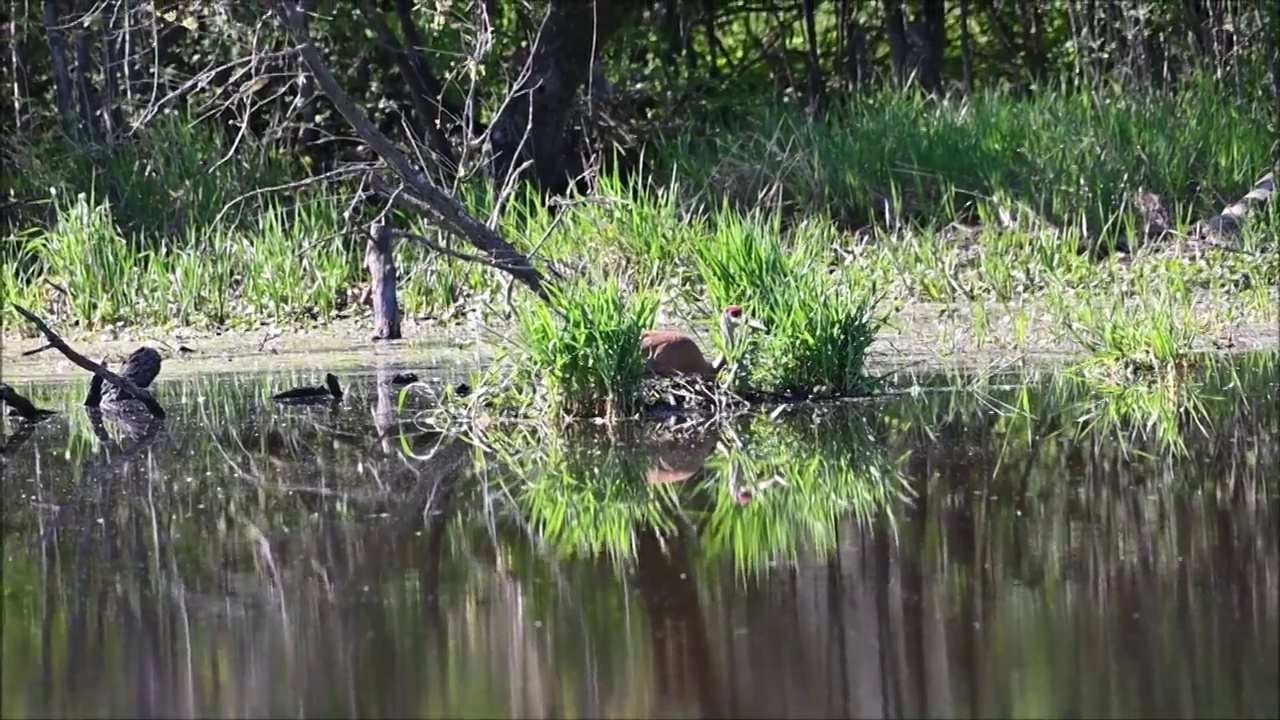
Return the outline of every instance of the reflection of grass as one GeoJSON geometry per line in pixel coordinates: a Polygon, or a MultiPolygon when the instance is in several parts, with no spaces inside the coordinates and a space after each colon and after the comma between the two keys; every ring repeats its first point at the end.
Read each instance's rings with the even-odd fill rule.
{"type": "Polygon", "coordinates": [[[981,378],[976,384],[961,375],[950,379],[951,388],[928,392],[915,402],[883,404],[877,422],[894,432],[917,434],[931,442],[958,443],[985,448],[995,438],[1002,454],[1019,455],[1031,446],[1068,445],[1110,444],[1127,454],[1189,454],[1191,435],[1215,440],[1240,422],[1240,416],[1256,417],[1266,402],[1280,359],[1276,353],[1256,353],[1224,359],[1209,355],[1191,355],[1184,371],[1161,378],[1123,383],[1106,380],[1106,376],[1081,370],[1028,376],[1016,375],[981,378]]]}
{"type": "Polygon", "coordinates": [[[1091,392],[1091,400],[1083,405],[1079,423],[1114,434],[1135,431],[1153,434],[1162,446],[1178,452],[1186,451],[1181,432],[1188,421],[1201,425],[1206,415],[1203,389],[1190,376],[1212,360],[1211,356],[1196,353],[1196,342],[1206,335],[1206,323],[1199,318],[1184,287],[1171,292],[1150,292],[1138,287],[1135,297],[1105,301],[1094,299],[1069,307],[1060,297],[1054,302],[1068,332],[1091,354],[1087,359],[1068,367],[1059,379],[1059,383],[1080,383],[1091,392]]]}
{"type": "Polygon", "coordinates": [[[741,440],[709,464],[733,482],[721,484],[718,499],[706,519],[702,540],[709,561],[729,552],[741,570],[759,570],[776,560],[794,560],[802,546],[824,555],[833,551],[837,545],[836,529],[840,519],[851,516],[864,526],[908,497],[910,491],[898,466],[874,441],[864,420],[855,413],[840,413],[820,419],[807,413],[780,422],[757,416],[751,421],[741,440]],[[754,499],[742,508],[732,495],[740,488],[753,491],[754,499]]]}
{"type": "Polygon", "coordinates": [[[567,556],[606,553],[625,560],[634,554],[636,529],[646,524],[664,533],[676,529],[662,504],[675,498],[670,486],[652,486],[644,481],[645,458],[580,425],[564,431],[553,431],[544,426],[514,425],[488,431],[482,442],[518,479],[509,482],[502,473],[492,478],[503,485],[521,513],[526,515],[536,534],[567,556]]]}
{"type": "Polygon", "coordinates": [[[521,513],[528,517],[536,533],[565,555],[592,555],[603,551],[621,560],[633,557],[638,532],[647,527],[665,536],[680,527],[702,527],[703,559],[713,560],[728,553],[745,569],[757,569],[775,557],[793,556],[802,545],[830,551],[837,519],[851,515],[865,523],[906,496],[907,491],[895,464],[872,445],[865,423],[842,413],[837,421],[815,422],[811,416],[776,423],[762,418],[749,421],[740,438],[732,431],[706,465],[706,472],[679,484],[649,484],[644,472],[662,453],[651,457],[637,451],[629,441],[610,440],[597,430],[553,431],[522,426],[487,433],[483,443],[522,479],[509,491],[521,513]],[[755,499],[744,507],[735,502],[739,488],[754,489],[755,499]],[[766,482],[780,476],[784,483],[766,482]]]}

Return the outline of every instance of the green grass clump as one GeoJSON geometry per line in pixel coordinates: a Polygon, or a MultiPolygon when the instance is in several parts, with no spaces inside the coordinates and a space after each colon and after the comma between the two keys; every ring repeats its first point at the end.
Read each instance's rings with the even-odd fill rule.
{"type": "Polygon", "coordinates": [[[1078,421],[1105,429],[1136,428],[1154,435],[1163,446],[1178,453],[1184,449],[1182,425],[1189,422],[1200,423],[1205,416],[1205,397],[1194,377],[1198,367],[1211,359],[1196,347],[1207,334],[1207,323],[1199,317],[1186,291],[1148,292],[1144,294],[1091,299],[1067,307],[1059,294],[1053,302],[1062,319],[1067,332],[1090,356],[1068,367],[1062,377],[1062,383],[1082,383],[1091,390],[1088,410],[1078,421]]]}
{"type": "Polygon", "coordinates": [[[696,246],[697,261],[710,298],[718,309],[733,304],[744,306],[748,314],[762,321],[768,332],[740,329],[743,340],[734,348],[720,348],[731,361],[732,379],[737,388],[766,393],[862,394],[872,390],[874,383],[865,371],[866,353],[886,319],[875,314],[878,299],[874,287],[855,285],[850,278],[827,271],[822,253],[824,246],[804,236],[804,227],[790,234],[789,243],[783,243],[779,216],[766,221],[756,216],[744,217],[726,209],[717,218],[715,234],[696,246]]]}
{"type": "Polygon", "coordinates": [[[601,282],[571,281],[552,287],[550,302],[527,301],[516,308],[516,348],[519,354],[514,373],[517,392],[533,399],[536,407],[552,415],[573,417],[598,416],[614,419],[636,413],[641,403],[641,380],[645,371],[640,344],[643,331],[652,327],[658,310],[658,297],[647,292],[626,293],[616,278],[601,282]]]}
{"type": "Polygon", "coordinates": [[[1068,309],[1060,294],[1054,298],[1053,305],[1062,318],[1065,330],[1090,356],[1077,367],[1099,369],[1119,382],[1169,376],[1183,370],[1195,350],[1195,344],[1207,334],[1207,324],[1195,311],[1189,297],[1180,292],[1152,292],[1148,288],[1148,294],[1094,298],[1078,301],[1068,309]]]}

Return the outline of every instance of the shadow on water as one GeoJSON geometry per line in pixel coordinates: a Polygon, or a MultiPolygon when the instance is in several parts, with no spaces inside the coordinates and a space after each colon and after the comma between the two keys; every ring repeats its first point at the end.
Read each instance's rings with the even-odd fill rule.
{"type": "Polygon", "coordinates": [[[1160,432],[1126,433],[1100,422],[1088,389],[1052,378],[987,392],[937,390],[864,404],[818,407],[743,418],[719,427],[544,428],[494,423],[463,437],[422,430],[373,376],[356,377],[340,409],[277,407],[266,401],[278,379],[255,376],[159,381],[158,398],[172,410],[166,425],[88,416],[76,407],[86,385],[19,387],[43,405],[68,411],[31,429],[8,425],[4,459],[2,701],[3,716],[585,716],[830,717],[1190,715],[1274,717],[1280,709],[1280,557],[1275,520],[1280,509],[1280,414],[1274,356],[1201,377],[1203,415],[1180,423],[1182,452],[1170,452],[1160,432]]]}

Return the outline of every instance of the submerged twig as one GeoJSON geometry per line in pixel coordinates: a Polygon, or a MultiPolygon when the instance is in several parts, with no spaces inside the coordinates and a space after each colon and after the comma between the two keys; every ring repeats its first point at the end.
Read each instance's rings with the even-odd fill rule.
{"type": "Polygon", "coordinates": [[[165,413],[163,409],[150,393],[134,384],[131,380],[113,373],[101,365],[88,359],[73,349],[64,341],[45,323],[37,316],[17,304],[13,304],[13,308],[45,335],[50,344],[72,363],[92,373],[114,387],[124,396],[141,401],[156,418],[165,418],[165,413]]]}

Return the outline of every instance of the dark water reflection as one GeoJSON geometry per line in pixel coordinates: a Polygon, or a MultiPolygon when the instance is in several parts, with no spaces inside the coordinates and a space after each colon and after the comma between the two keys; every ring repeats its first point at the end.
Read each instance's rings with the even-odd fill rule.
{"type": "Polygon", "coordinates": [[[262,401],[281,379],[227,377],[158,383],[171,417],[161,432],[111,421],[97,431],[76,406],[85,386],[17,388],[69,413],[42,424],[4,460],[3,668],[0,711],[5,716],[427,716],[612,717],[1275,716],[1280,710],[1280,553],[1277,537],[1280,418],[1274,362],[1234,379],[1217,375],[1207,437],[1187,424],[1184,455],[1102,430],[1078,434],[1080,405],[1069,390],[929,394],[856,407],[744,420],[720,431],[609,434],[591,428],[553,435],[530,427],[487,431],[480,450],[459,439],[415,432],[370,378],[360,378],[341,411],[273,407],[262,401]]]}

